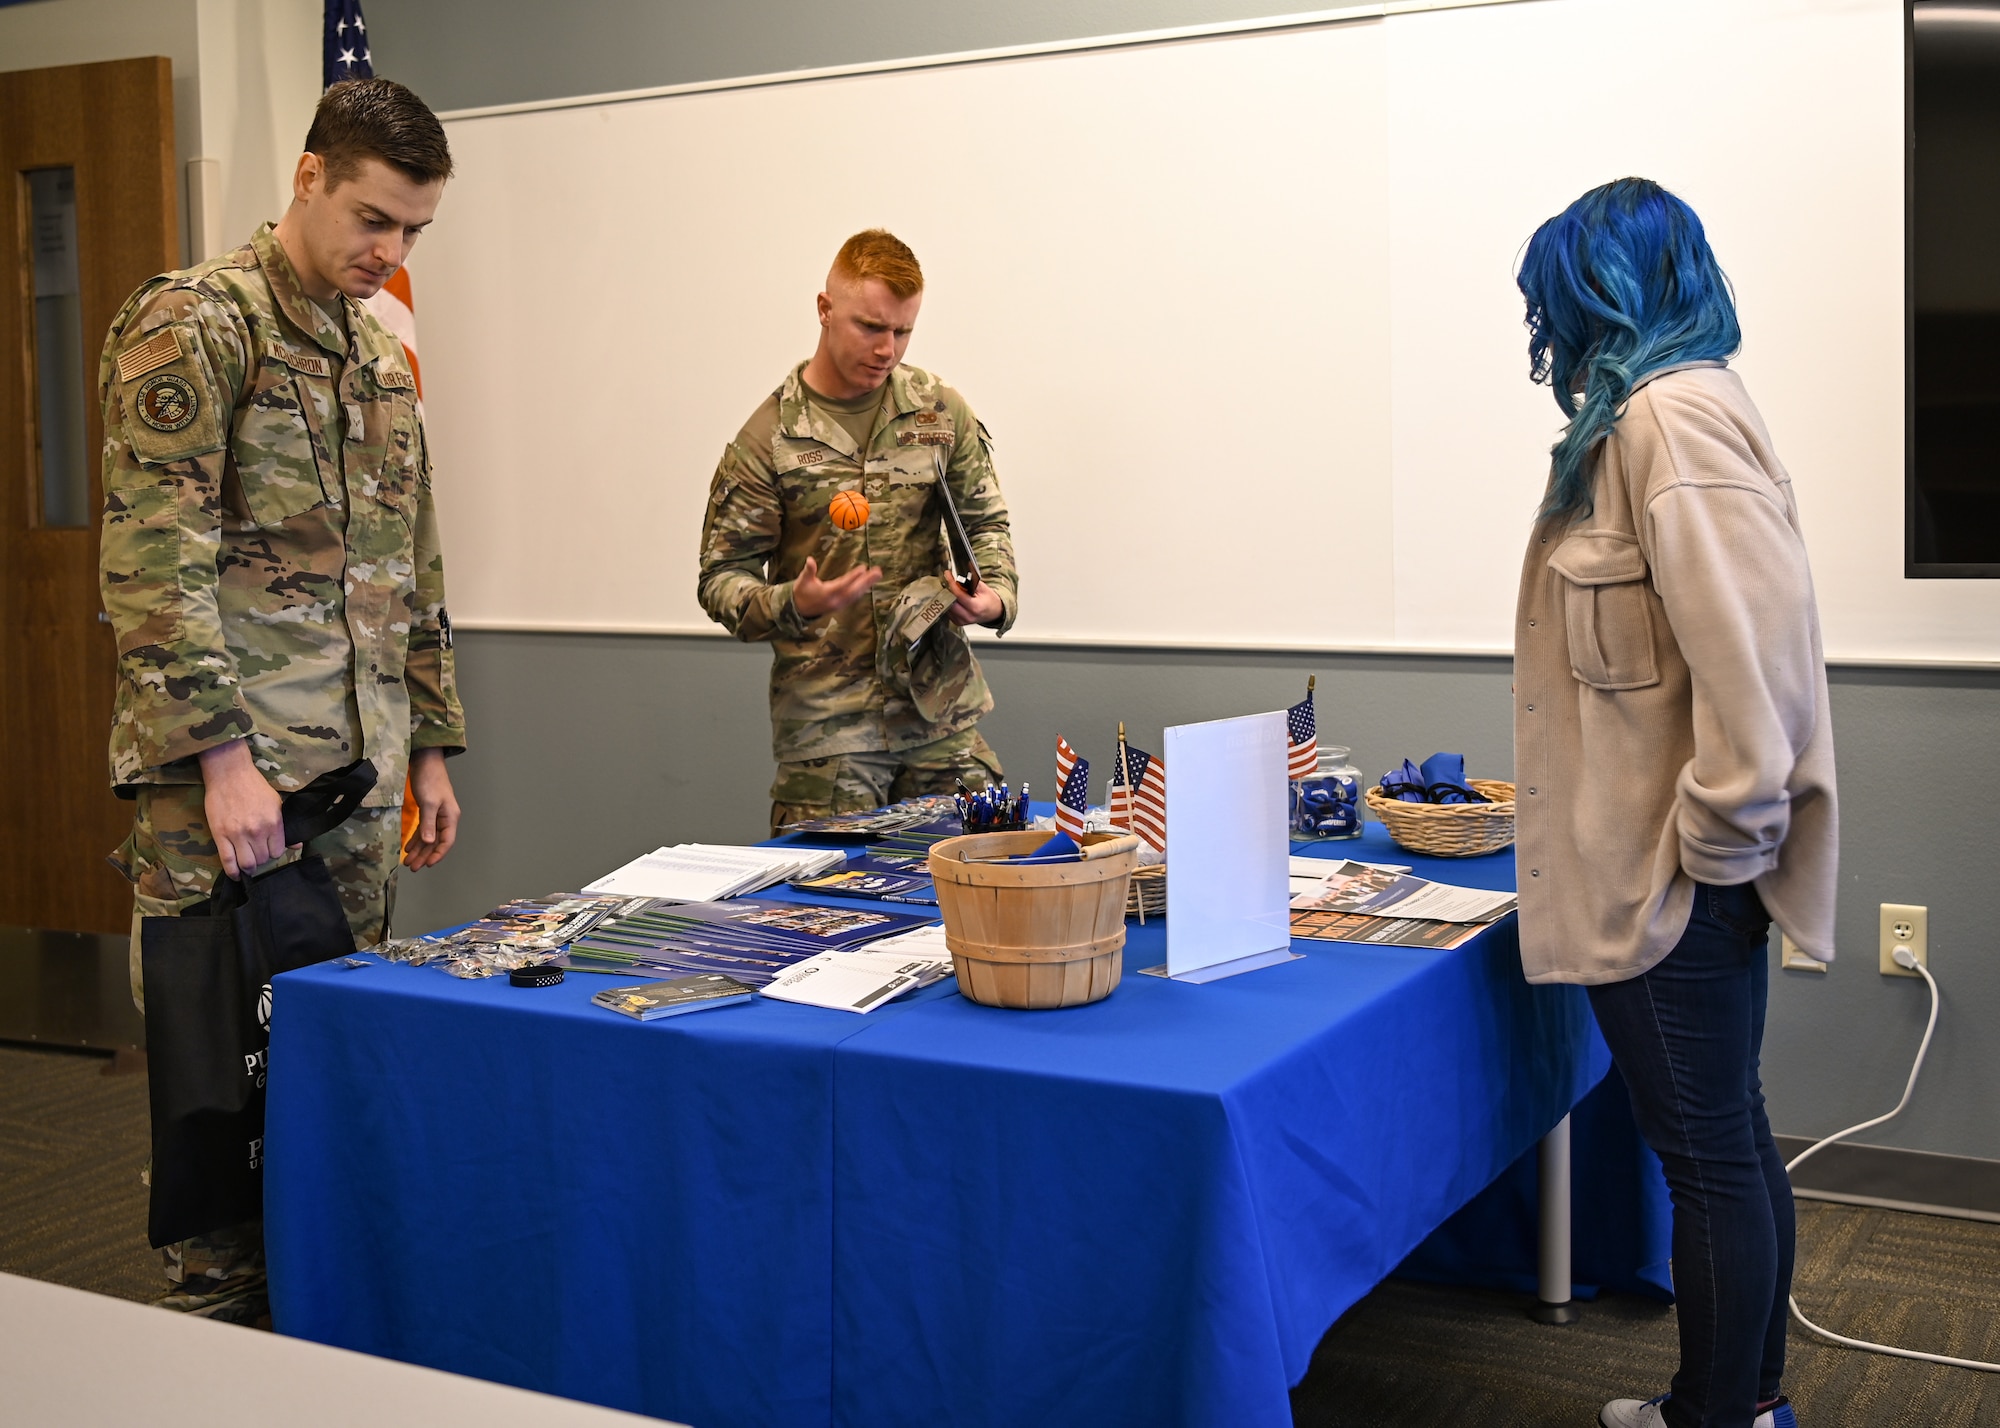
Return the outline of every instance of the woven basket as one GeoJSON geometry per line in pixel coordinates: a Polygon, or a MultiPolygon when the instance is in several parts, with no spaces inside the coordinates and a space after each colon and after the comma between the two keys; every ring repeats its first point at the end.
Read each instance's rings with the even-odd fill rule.
{"type": "Polygon", "coordinates": [[[1126,904],[1126,918],[1137,917],[1143,926],[1149,917],[1163,917],[1166,909],[1166,868],[1164,863],[1134,868],[1126,904]]]}
{"type": "Polygon", "coordinates": [[[1368,809],[1387,829],[1394,842],[1411,851],[1441,857],[1468,857],[1494,852],[1509,846],[1515,838],[1515,785],[1509,782],[1469,778],[1468,785],[1493,801],[1486,804],[1432,804],[1405,802],[1391,798],[1378,786],[1368,787],[1365,797],[1368,809]]]}
{"type": "Polygon", "coordinates": [[[1045,830],[950,837],[931,847],[928,858],[961,995],[988,1006],[1039,1009],[1082,1005],[1108,996],[1121,980],[1128,884],[1137,856],[1137,838],[1107,833],[1085,834],[1084,846],[1122,844],[1117,851],[1085,861],[1045,864],[966,861],[1022,854],[1048,840],[1045,830]]]}

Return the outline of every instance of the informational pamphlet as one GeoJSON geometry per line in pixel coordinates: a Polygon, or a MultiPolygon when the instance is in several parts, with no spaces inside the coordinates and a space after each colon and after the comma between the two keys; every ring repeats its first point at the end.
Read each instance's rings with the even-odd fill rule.
{"type": "Polygon", "coordinates": [[[908,800],[876,810],[840,814],[785,825],[782,831],[830,841],[874,841],[898,833],[925,833],[940,836],[954,836],[962,831],[952,799],[947,796],[933,796],[908,800]]]}
{"type": "Polygon", "coordinates": [[[675,979],[604,990],[593,995],[592,1002],[610,1010],[645,1021],[749,1001],[755,995],[753,987],[721,974],[696,974],[675,979]]]}
{"type": "Polygon", "coordinates": [[[851,950],[931,922],[930,916],[870,908],[857,903],[831,907],[746,898],[720,902],[651,906],[604,924],[572,944],[561,964],[576,970],[616,973],[721,973],[763,987],[782,970],[821,952],[851,950]]]}
{"type": "Polygon", "coordinates": [[[927,967],[923,962],[904,963],[890,957],[863,953],[823,953],[787,968],[761,989],[762,995],[776,999],[864,1014],[924,984],[919,974],[927,967]]]}
{"type": "Polygon", "coordinates": [[[838,866],[845,859],[841,851],[795,846],[772,847],[683,844],[646,853],[590,884],[586,892],[646,897],[679,902],[712,902],[754,892],[794,878],[815,876],[838,866]]]}
{"type": "Polygon", "coordinates": [[[806,892],[933,906],[938,902],[935,885],[928,871],[927,854],[870,849],[850,856],[843,865],[817,876],[792,879],[792,886],[806,892]]]}
{"type": "Polygon", "coordinates": [[[555,894],[545,898],[518,900],[503,904],[455,934],[467,942],[515,945],[556,948],[584,933],[604,919],[629,911],[634,900],[615,896],[594,896],[579,894],[555,894]]]}
{"type": "MultiPolygon", "coordinates": [[[[1323,888],[1329,876],[1336,874],[1343,864],[1354,860],[1293,855],[1288,858],[1290,891],[1295,896],[1302,893],[1315,892],[1323,888]]],[[[1411,866],[1362,862],[1358,866],[1379,869],[1399,874],[1411,872],[1411,866]]]]}
{"type": "Polygon", "coordinates": [[[912,929],[868,943],[865,950],[872,954],[893,955],[906,958],[921,957],[938,963],[942,969],[939,975],[951,975],[952,959],[943,923],[929,922],[912,929]]]}
{"type": "Polygon", "coordinates": [[[1440,949],[1456,948],[1484,931],[1486,924],[1375,916],[1325,910],[1295,909],[1291,915],[1291,933],[1296,938],[1440,949]]]}
{"type": "Polygon", "coordinates": [[[796,880],[792,885],[802,891],[875,900],[935,903],[935,893],[930,879],[898,874],[873,873],[856,870],[841,870],[810,879],[796,880]]]}
{"type": "Polygon", "coordinates": [[[454,931],[423,937],[392,939],[371,950],[386,960],[418,966],[437,966],[459,978],[483,978],[548,960],[551,952],[590,932],[594,927],[651,905],[649,899],[564,893],[502,904],[477,921],[454,931]]]}
{"type": "Polygon", "coordinates": [[[763,996],[863,1014],[906,993],[953,974],[953,962],[941,926],[935,924],[871,943],[859,951],[821,953],[784,970],[762,989],[763,996]]]}
{"type": "Polygon", "coordinates": [[[1517,906],[1515,893],[1435,883],[1409,875],[1408,870],[1350,862],[1331,864],[1317,884],[1301,889],[1295,877],[1291,905],[1294,910],[1316,910],[1368,916],[1461,923],[1488,923],[1517,906]]]}

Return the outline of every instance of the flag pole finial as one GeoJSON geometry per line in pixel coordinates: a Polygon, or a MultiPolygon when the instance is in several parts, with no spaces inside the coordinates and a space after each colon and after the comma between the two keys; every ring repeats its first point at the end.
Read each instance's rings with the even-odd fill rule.
{"type": "Polygon", "coordinates": [[[1309,675],[1308,686],[1308,691],[1309,695],[1313,693],[1316,687],[1316,682],[1317,676],[1316,675],[1309,675]]]}

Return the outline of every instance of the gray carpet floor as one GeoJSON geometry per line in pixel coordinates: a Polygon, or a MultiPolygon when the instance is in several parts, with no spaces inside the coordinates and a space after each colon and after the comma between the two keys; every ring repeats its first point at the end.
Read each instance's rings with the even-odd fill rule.
{"type": "Polygon", "coordinates": [[[147,1191],[138,1178],[149,1156],[147,1081],[143,1074],[110,1076],[108,1057],[0,1045],[0,1271],[134,1300],[148,1300],[166,1292],[158,1254],[146,1244],[147,1191]]]}
{"type": "MultiPolygon", "coordinates": [[[[1589,1306],[1579,1324],[1552,1329],[1527,1320],[1518,1296],[1390,1281],[1355,1306],[1328,1331],[1292,1399],[1296,1424],[1310,1428],[1588,1428],[1605,1397],[1649,1395],[1665,1387],[1676,1363],[1674,1311],[1650,1301],[1608,1296],[1589,1306]]],[[[157,1255],[145,1246],[145,1192],[137,1177],[147,1155],[146,1077],[106,1075],[103,1058],[0,1044],[0,1270],[130,1299],[147,1300],[162,1291],[157,1255]]],[[[1797,1294],[1808,1315],[1843,1333],[1961,1357],[2000,1362],[2000,1225],[1800,1201],[1797,1294]]],[[[2000,1376],[1846,1351],[1815,1340],[1794,1325],[1787,1387],[1806,1428],[2000,1428],[2000,1376]]]]}

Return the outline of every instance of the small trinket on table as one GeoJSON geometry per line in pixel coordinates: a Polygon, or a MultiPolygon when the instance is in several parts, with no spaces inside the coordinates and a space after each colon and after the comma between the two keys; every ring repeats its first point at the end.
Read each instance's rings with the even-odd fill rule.
{"type": "Polygon", "coordinates": [[[1027,826],[1029,811],[1029,785],[1025,783],[1017,796],[1007,783],[972,790],[959,780],[954,800],[966,835],[1021,830],[1027,826]]]}
{"type": "Polygon", "coordinates": [[[1349,762],[1348,748],[1328,745],[1320,748],[1316,767],[1311,774],[1291,780],[1289,790],[1291,836],[1296,839],[1343,839],[1360,837],[1361,829],[1359,770],[1349,762]]]}

